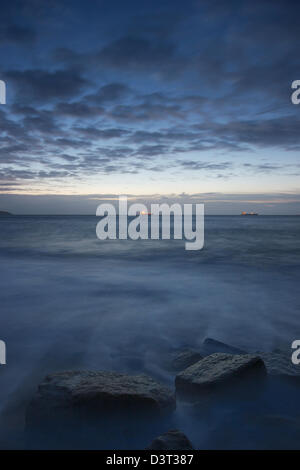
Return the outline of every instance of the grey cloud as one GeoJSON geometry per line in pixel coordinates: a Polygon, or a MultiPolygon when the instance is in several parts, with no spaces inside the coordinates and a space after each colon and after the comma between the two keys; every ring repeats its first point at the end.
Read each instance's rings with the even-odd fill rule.
{"type": "Polygon", "coordinates": [[[244,163],[243,166],[256,172],[268,173],[281,170],[282,171],[289,167],[291,165],[285,165],[287,166],[283,167],[280,165],[268,164],[270,163],[261,164],[257,165],[249,163],[244,163]]]}
{"type": "Polygon", "coordinates": [[[40,132],[46,134],[52,134],[55,132],[57,136],[62,132],[52,113],[48,111],[39,111],[34,115],[30,115],[26,116],[23,120],[23,124],[25,131],[30,132],[28,131],[35,132],[40,132]]]}
{"type": "Polygon", "coordinates": [[[109,83],[99,88],[99,90],[95,93],[85,97],[88,101],[99,103],[105,103],[110,102],[117,101],[127,96],[132,93],[130,87],[122,83],[109,83]]]}
{"type": "Polygon", "coordinates": [[[162,155],[168,153],[169,153],[169,147],[164,145],[159,144],[157,145],[145,145],[138,147],[138,148],[134,153],[134,155],[145,157],[150,157],[162,155]]]}
{"type": "Polygon", "coordinates": [[[58,70],[51,72],[39,69],[29,69],[24,71],[16,70],[11,70],[4,73],[5,78],[13,83],[16,89],[19,103],[40,103],[44,104],[61,99],[70,98],[78,95],[89,82],[84,78],[75,70],[58,70]]]}
{"type": "Polygon", "coordinates": [[[128,131],[124,129],[116,128],[99,129],[94,127],[75,127],[74,126],[73,131],[83,135],[89,138],[96,139],[111,139],[123,137],[127,135],[128,131]]]}
{"type": "Polygon", "coordinates": [[[246,120],[232,121],[222,124],[216,122],[212,122],[195,126],[200,132],[216,139],[220,139],[224,142],[234,145],[245,144],[264,147],[275,146],[286,149],[292,146],[300,145],[299,130],[299,118],[291,119],[288,117],[278,117],[280,118],[253,120],[246,120]]]}
{"type": "Polygon", "coordinates": [[[85,149],[88,145],[88,142],[85,140],[80,140],[73,138],[62,137],[62,138],[55,139],[49,142],[50,143],[56,146],[57,150],[65,148],[81,149],[85,149]]]}
{"type": "Polygon", "coordinates": [[[90,106],[83,102],[73,102],[71,103],[59,103],[57,104],[54,112],[59,115],[66,116],[70,116],[76,118],[90,118],[100,116],[105,113],[104,112],[103,108],[99,107],[94,107],[90,106]]]}
{"type": "Polygon", "coordinates": [[[138,122],[145,121],[155,121],[159,120],[162,121],[168,119],[183,119],[185,115],[177,104],[172,105],[168,105],[145,103],[140,104],[130,105],[117,105],[107,114],[112,118],[118,121],[138,122]]]}
{"type": "Polygon", "coordinates": [[[225,170],[229,169],[233,166],[231,162],[213,163],[209,162],[193,161],[183,161],[178,163],[185,169],[194,170],[208,170],[212,171],[225,170]]]}

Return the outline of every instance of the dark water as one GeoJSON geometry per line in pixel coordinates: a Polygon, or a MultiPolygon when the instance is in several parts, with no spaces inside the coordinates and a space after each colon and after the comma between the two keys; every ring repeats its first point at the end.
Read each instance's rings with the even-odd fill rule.
{"type": "MultiPolygon", "coordinates": [[[[186,251],[182,240],[101,241],[96,238],[95,230],[98,219],[91,216],[20,216],[0,218],[1,329],[0,338],[7,343],[7,365],[0,368],[1,382],[0,392],[1,446],[23,446],[21,434],[25,405],[44,375],[53,371],[73,368],[104,369],[134,373],[145,372],[173,386],[174,378],[162,366],[162,356],[172,350],[185,346],[198,347],[207,335],[249,351],[289,348],[293,340],[300,338],[299,306],[300,254],[300,218],[285,216],[234,217],[208,216],[205,220],[205,245],[202,251],[186,251]]],[[[196,446],[207,448],[216,447],[247,446],[247,442],[226,443],[207,427],[191,425],[192,419],[178,407],[176,424],[191,434],[196,446]]],[[[223,408],[216,414],[226,423],[229,418],[223,408]]],[[[239,415],[230,417],[238,428],[241,424],[239,415]]],[[[214,430],[215,415],[210,423],[214,430]]]]}

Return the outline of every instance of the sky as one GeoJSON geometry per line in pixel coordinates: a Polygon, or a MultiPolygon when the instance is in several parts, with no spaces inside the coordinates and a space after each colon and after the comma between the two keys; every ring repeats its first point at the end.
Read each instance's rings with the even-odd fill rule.
{"type": "Polygon", "coordinates": [[[269,214],[300,214],[300,131],[300,106],[291,103],[292,82],[300,78],[299,38],[300,2],[285,0],[269,1],[134,0],[43,0],[12,0],[1,4],[0,51],[1,56],[0,77],[6,84],[6,104],[0,105],[0,209],[19,214],[94,214],[99,202],[126,194],[132,199],[149,203],[154,200],[205,202],[207,214],[238,214],[243,210],[269,214]]]}

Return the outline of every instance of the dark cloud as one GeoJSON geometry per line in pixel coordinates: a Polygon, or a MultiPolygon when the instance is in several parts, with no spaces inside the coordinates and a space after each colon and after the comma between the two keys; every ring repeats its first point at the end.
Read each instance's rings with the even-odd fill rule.
{"type": "Polygon", "coordinates": [[[79,75],[77,71],[71,69],[67,70],[47,71],[39,69],[30,69],[26,70],[12,70],[4,72],[4,78],[11,83],[13,83],[17,93],[17,103],[37,103],[44,104],[62,99],[70,98],[79,95],[88,83],[86,79],[79,75]]]}
{"type": "Polygon", "coordinates": [[[84,102],[75,102],[71,103],[58,103],[53,112],[57,115],[74,117],[75,118],[88,118],[100,116],[105,113],[104,109],[98,106],[98,107],[89,106],[84,102]]]}
{"type": "MultiPolygon", "coordinates": [[[[78,52],[68,48],[59,48],[54,51],[53,57],[54,63],[59,63],[81,69],[83,67],[95,67],[101,70],[102,68],[119,70],[128,75],[128,72],[147,73],[155,74],[161,78],[168,79],[172,79],[183,72],[184,68],[189,65],[185,57],[180,54],[176,45],[172,42],[163,38],[159,35],[150,38],[146,38],[145,30],[143,35],[130,35],[124,36],[108,43],[100,49],[87,52],[78,52]]],[[[107,89],[106,93],[115,91],[107,89]]]]}
{"type": "Polygon", "coordinates": [[[60,134],[61,130],[52,113],[48,111],[39,111],[35,114],[30,114],[24,117],[22,124],[24,128],[25,132],[32,132],[36,133],[37,132],[45,134],[51,134],[56,133],[56,135],[60,134]]]}
{"type": "Polygon", "coordinates": [[[287,150],[291,145],[293,149],[300,145],[299,133],[300,117],[292,118],[284,116],[269,119],[249,120],[242,120],[232,121],[222,124],[217,122],[201,125],[196,127],[201,133],[208,136],[212,136],[216,139],[222,139],[224,142],[240,144],[245,144],[262,147],[275,147],[287,150]]]}
{"type": "Polygon", "coordinates": [[[184,59],[179,57],[175,45],[165,41],[152,41],[139,37],[128,36],[119,39],[105,46],[97,55],[99,62],[104,65],[128,70],[132,69],[136,70],[143,69],[153,72],[155,69],[163,74],[170,76],[171,73],[180,73],[181,70],[185,63],[184,59]]]}
{"type": "Polygon", "coordinates": [[[6,25],[4,22],[0,27],[0,44],[10,43],[14,43],[22,45],[25,44],[29,44],[33,42],[36,38],[36,33],[35,29],[23,26],[12,24],[6,25]]]}
{"type": "Polygon", "coordinates": [[[116,101],[122,99],[132,93],[130,87],[122,83],[112,83],[101,86],[97,92],[85,98],[94,103],[104,103],[116,101]]]}
{"type": "Polygon", "coordinates": [[[165,40],[169,38],[179,29],[188,16],[188,9],[186,4],[183,8],[174,8],[169,11],[160,11],[158,14],[154,11],[151,13],[135,15],[132,18],[128,29],[131,35],[138,36],[142,35],[148,37],[149,39],[154,38],[162,40],[165,40]]]}

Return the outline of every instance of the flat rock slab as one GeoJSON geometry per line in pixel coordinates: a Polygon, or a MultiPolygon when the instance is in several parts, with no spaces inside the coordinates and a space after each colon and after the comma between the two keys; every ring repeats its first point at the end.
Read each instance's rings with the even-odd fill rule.
{"type": "Polygon", "coordinates": [[[202,351],[204,355],[210,355],[216,353],[240,354],[246,354],[246,351],[244,351],[238,348],[224,343],[220,341],[216,340],[212,338],[206,338],[203,343],[201,351],[202,351]]]}
{"type": "Polygon", "coordinates": [[[193,446],[185,434],[178,430],[170,430],[153,440],[152,444],[146,449],[153,450],[193,450],[193,446]]]}
{"type": "Polygon", "coordinates": [[[181,372],[176,377],[175,383],[177,392],[198,392],[214,389],[218,389],[224,385],[230,385],[234,383],[245,381],[247,379],[260,378],[266,375],[266,370],[263,362],[261,358],[255,355],[248,354],[242,355],[236,355],[221,353],[215,353],[205,358],[181,372]]]}
{"type": "Polygon", "coordinates": [[[84,419],[92,418],[101,422],[103,416],[117,417],[123,413],[139,418],[142,414],[159,415],[172,412],[176,407],[174,394],[171,390],[145,375],[131,376],[115,372],[97,371],[87,371],[71,371],[56,373],[47,376],[39,386],[38,391],[28,408],[26,421],[28,426],[53,420],[60,418],[64,421],[74,417],[84,419]]]}

